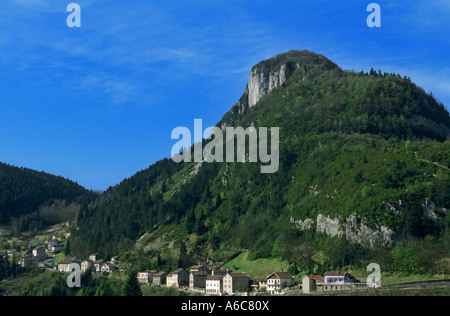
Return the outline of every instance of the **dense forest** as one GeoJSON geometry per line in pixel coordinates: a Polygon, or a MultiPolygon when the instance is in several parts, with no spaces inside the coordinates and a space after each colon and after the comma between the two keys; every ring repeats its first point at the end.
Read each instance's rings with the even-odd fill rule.
{"type": "Polygon", "coordinates": [[[316,272],[324,269],[366,262],[375,257],[391,268],[408,270],[437,269],[439,260],[449,256],[450,196],[450,145],[448,139],[450,128],[450,117],[443,105],[408,78],[373,70],[368,73],[345,71],[323,56],[306,51],[293,51],[262,62],[254,67],[255,71],[276,72],[283,64],[289,70],[286,81],[261,99],[255,107],[249,108],[246,94],[216,126],[231,126],[280,127],[280,168],[276,174],[260,174],[260,164],[223,163],[177,164],[168,159],[158,162],[92,200],[83,204],[72,233],[71,249],[79,258],[101,250],[110,256],[119,254],[126,260],[137,262],[144,268],[170,268],[206,259],[224,262],[243,251],[249,251],[251,258],[277,257],[289,261],[293,272],[304,271],[316,272]],[[355,213],[357,222],[375,230],[385,227],[395,232],[391,245],[368,245],[351,242],[342,236],[330,237],[313,229],[298,230],[290,220],[316,219],[319,214],[344,221],[355,213]],[[167,248],[137,247],[135,241],[151,243],[170,240],[174,246],[167,248]],[[424,210],[427,203],[435,206],[432,216],[424,210]]]}
{"type": "Polygon", "coordinates": [[[81,186],[69,180],[53,175],[24,168],[20,168],[0,163],[0,224],[10,224],[15,227],[14,231],[18,233],[23,230],[48,224],[59,223],[74,217],[78,212],[78,207],[75,207],[73,203],[78,203],[79,198],[88,194],[87,190],[81,186]]]}

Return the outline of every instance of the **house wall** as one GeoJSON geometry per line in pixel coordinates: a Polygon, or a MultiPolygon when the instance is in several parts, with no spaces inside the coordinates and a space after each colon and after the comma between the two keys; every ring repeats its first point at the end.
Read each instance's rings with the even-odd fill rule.
{"type": "Polygon", "coordinates": [[[325,284],[342,285],[342,284],[351,283],[351,280],[349,276],[347,275],[343,276],[325,276],[325,284]]]}
{"type": "Polygon", "coordinates": [[[290,279],[279,279],[278,277],[274,276],[267,280],[267,292],[270,294],[277,294],[281,289],[292,286],[292,280],[290,279]]]}
{"type": "Polygon", "coordinates": [[[92,264],[85,261],[81,263],[81,272],[85,273],[89,268],[90,266],[94,266],[92,264]]]}
{"type": "Polygon", "coordinates": [[[153,279],[153,284],[156,285],[165,285],[166,283],[166,275],[164,274],[160,276],[154,276],[153,279]]]}
{"type": "Polygon", "coordinates": [[[228,275],[224,277],[223,284],[224,289],[222,290],[226,293],[229,294],[237,292],[242,292],[246,290],[249,286],[249,278],[239,278],[233,277],[230,275],[228,275]]]}
{"type": "Polygon", "coordinates": [[[177,285],[181,285],[186,284],[184,285],[189,285],[190,282],[189,277],[189,273],[185,270],[183,270],[178,273],[174,275],[174,277],[175,281],[174,281],[177,285]]]}
{"type": "Polygon", "coordinates": [[[231,276],[231,275],[227,274],[223,279],[223,292],[229,294],[233,293],[233,280],[231,276]]]}
{"type": "Polygon", "coordinates": [[[206,287],[206,281],[207,277],[206,275],[202,276],[199,275],[197,276],[190,275],[189,285],[191,289],[205,289],[206,287]]]}
{"type": "Polygon", "coordinates": [[[216,295],[220,295],[220,294],[222,290],[222,281],[216,280],[207,280],[206,283],[206,294],[216,295]]]}
{"type": "Polygon", "coordinates": [[[304,277],[302,281],[302,293],[308,294],[309,293],[317,291],[316,282],[316,281],[307,277],[304,277]]]}
{"type": "Polygon", "coordinates": [[[35,249],[31,252],[33,252],[33,256],[36,257],[37,260],[40,261],[44,259],[45,259],[46,251],[45,253],[45,248],[41,247],[37,249],[35,249]]]}

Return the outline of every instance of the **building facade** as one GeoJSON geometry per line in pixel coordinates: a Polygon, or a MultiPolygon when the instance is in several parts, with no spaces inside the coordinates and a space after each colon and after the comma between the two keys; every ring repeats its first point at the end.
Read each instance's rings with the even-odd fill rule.
{"type": "Polygon", "coordinates": [[[285,272],[273,272],[273,273],[266,277],[267,285],[267,292],[271,295],[275,295],[279,293],[284,288],[292,286],[292,277],[289,273],[285,272]]]}
{"type": "Polygon", "coordinates": [[[137,274],[137,276],[139,283],[148,285],[152,285],[151,284],[153,280],[153,273],[149,271],[139,271],[137,274]]]}
{"type": "Polygon", "coordinates": [[[227,294],[230,294],[238,292],[245,292],[249,288],[250,282],[250,278],[246,275],[244,273],[238,274],[233,274],[227,273],[223,278],[223,292],[227,294]]]}
{"type": "Polygon", "coordinates": [[[83,260],[81,263],[81,271],[82,273],[86,273],[89,269],[93,271],[94,271],[94,266],[93,261],[89,260],[83,260]]]}
{"type": "Polygon", "coordinates": [[[206,287],[206,280],[209,274],[205,271],[191,271],[190,275],[189,284],[189,288],[192,290],[204,290],[206,287]]]}
{"type": "Polygon", "coordinates": [[[182,268],[173,271],[172,273],[173,281],[174,285],[178,287],[183,286],[188,286],[189,284],[189,275],[188,271],[182,268]]]}
{"type": "Polygon", "coordinates": [[[206,280],[206,285],[205,294],[210,295],[221,295],[221,294],[223,290],[223,281],[224,275],[212,275],[214,276],[209,276],[206,280]]]}
{"type": "Polygon", "coordinates": [[[155,285],[159,286],[167,284],[166,283],[167,273],[163,272],[158,272],[160,273],[155,273],[153,276],[153,280],[152,284],[155,285]]]}
{"type": "Polygon", "coordinates": [[[39,262],[44,260],[46,256],[46,251],[45,247],[41,246],[40,246],[38,247],[37,247],[32,250],[33,258],[35,260],[39,262]]]}
{"type": "Polygon", "coordinates": [[[323,282],[323,278],[321,276],[317,275],[305,275],[302,279],[302,293],[307,294],[318,291],[322,286],[323,282]]]}

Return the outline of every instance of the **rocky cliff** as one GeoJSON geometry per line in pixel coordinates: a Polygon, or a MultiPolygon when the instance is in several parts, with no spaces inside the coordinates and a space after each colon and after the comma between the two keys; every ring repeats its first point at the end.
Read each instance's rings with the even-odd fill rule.
{"type": "MultiPolygon", "coordinates": [[[[370,228],[365,224],[365,220],[360,218],[355,212],[343,221],[337,217],[333,218],[319,214],[316,220],[309,218],[302,220],[290,219],[292,225],[297,229],[303,231],[313,229],[315,224],[315,231],[331,237],[345,237],[348,241],[373,248],[376,243],[389,247],[394,246],[396,241],[396,235],[394,231],[385,226],[381,226],[375,229],[370,228]]],[[[427,200],[422,206],[424,215],[435,222],[439,222],[448,214],[447,208],[437,207],[433,201],[427,200]]],[[[391,211],[398,214],[402,212],[402,201],[395,206],[387,205],[391,211]]]]}
{"type": "MultiPolygon", "coordinates": [[[[325,234],[331,237],[345,237],[348,241],[372,248],[377,243],[389,247],[393,246],[395,242],[395,233],[390,229],[382,225],[379,229],[372,229],[365,225],[363,220],[361,220],[356,213],[350,215],[342,224],[340,218],[331,218],[322,214],[319,214],[316,220],[316,232],[325,234]]],[[[303,230],[313,229],[314,219],[298,220],[291,218],[291,223],[298,229],[303,231],[303,230]]]]}
{"type": "Polygon", "coordinates": [[[247,87],[248,101],[248,105],[250,109],[257,104],[261,98],[263,96],[271,92],[276,88],[283,84],[286,80],[288,73],[288,68],[287,64],[282,64],[279,69],[276,69],[275,71],[268,69],[258,69],[254,68],[251,72],[249,80],[247,87]]]}

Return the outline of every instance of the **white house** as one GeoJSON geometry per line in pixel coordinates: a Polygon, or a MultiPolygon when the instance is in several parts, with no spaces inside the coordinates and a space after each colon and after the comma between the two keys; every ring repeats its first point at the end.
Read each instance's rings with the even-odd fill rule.
{"type": "Polygon", "coordinates": [[[94,270],[95,268],[93,262],[94,261],[88,260],[83,260],[81,263],[81,272],[84,273],[90,269],[94,270]]]}
{"type": "Polygon", "coordinates": [[[282,289],[292,286],[292,275],[286,272],[273,272],[273,273],[269,275],[266,277],[267,285],[267,293],[271,294],[272,295],[278,294],[282,289]]]}
{"type": "Polygon", "coordinates": [[[62,261],[58,263],[58,271],[61,272],[73,272],[69,270],[70,264],[75,263],[75,261],[74,260],[70,258],[67,258],[62,261]]]}
{"type": "Polygon", "coordinates": [[[167,276],[167,286],[173,286],[177,287],[182,286],[188,286],[189,284],[189,273],[184,269],[180,268],[173,272],[167,276]]]}
{"type": "Polygon", "coordinates": [[[110,267],[107,263],[103,263],[100,268],[101,272],[104,273],[110,273],[110,267]]]}
{"type": "Polygon", "coordinates": [[[98,253],[93,253],[95,254],[91,254],[89,257],[89,260],[96,262],[94,261],[99,261],[104,258],[103,257],[102,255],[98,253]]]}
{"type": "Polygon", "coordinates": [[[206,285],[205,294],[210,295],[221,295],[221,294],[223,290],[223,281],[224,275],[212,275],[214,276],[209,276],[206,280],[206,285]]]}
{"type": "Polygon", "coordinates": [[[325,273],[323,288],[324,291],[335,291],[344,290],[348,289],[352,287],[352,280],[351,276],[348,272],[340,271],[330,271],[325,273]]]}
{"type": "Polygon", "coordinates": [[[169,287],[176,286],[176,283],[174,282],[173,273],[169,273],[166,277],[166,286],[169,287]]]}
{"type": "Polygon", "coordinates": [[[325,285],[340,285],[347,284],[351,283],[351,277],[349,273],[348,272],[338,271],[330,271],[325,273],[325,277],[324,282],[325,285]]]}
{"type": "Polygon", "coordinates": [[[137,274],[137,278],[139,282],[139,283],[144,284],[150,285],[152,283],[153,277],[153,273],[149,271],[139,271],[137,274]]]}
{"type": "Polygon", "coordinates": [[[111,263],[108,263],[104,262],[100,267],[101,274],[102,273],[106,273],[108,274],[117,269],[115,265],[111,263]]]}
{"type": "Polygon", "coordinates": [[[102,260],[96,260],[98,261],[94,261],[93,263],[95,270],[96,273],[100,273],[101,272],[101,268],[102,266],[105,262],[102,260]]]}

